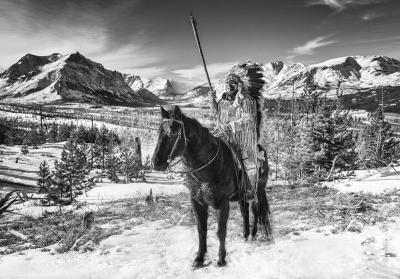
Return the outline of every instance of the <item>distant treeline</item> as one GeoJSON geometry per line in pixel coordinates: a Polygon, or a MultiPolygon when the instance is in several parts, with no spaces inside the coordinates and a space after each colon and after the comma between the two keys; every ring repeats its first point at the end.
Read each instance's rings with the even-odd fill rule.
{"type": "Polygon", "coordinates": [[[80,143],[95,143],[96,139],[99,136],[100,132],[110,134],[115,140],[119,142],[119,137],[115,132],[110,131],[105,127],[101,127],[102,131],[95,126],[91,127],[87,127],[82,125],[76,126],[72,122],[67,124],[53,123],[42,125],[36,121],[22,121],[17,118],[12,118],[0,117],[0,144],[13,145],[24,145],[33,146],[42,144],[48,142],[60,142],[70,140],[68,139],[73,138],[80,143]]]}

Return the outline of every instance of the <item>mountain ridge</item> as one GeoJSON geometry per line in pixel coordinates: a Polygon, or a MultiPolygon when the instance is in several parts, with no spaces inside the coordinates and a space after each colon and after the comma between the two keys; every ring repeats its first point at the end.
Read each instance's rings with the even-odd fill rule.
{"type": "MultiPolygon", "coordinates": [[[[400,114],[400,61],[396,59],[380,55],[363,56],[357,55],[334,58],[318,63],[307,65],[300,63],[296,63],[288,65],[281,61],[275,61],[267,63],[261,63],[265,84],[262,90],[262,94],[265,99],[269,100],[301,98],[308,94],[314,94],[331,98],[336,98],[338,94],[342,95],[347,103],[348,107],[355,109],[366,109],[370,111],[375,110],[381,100],[381,94],[384,94],[385,104],[390,108],[397,106],[400,114]]],[[[203,85],[207,90],[199,90],[200,85],[190,90],[185,94],[174,99],[175,102],[183,104],[187,106],[208,106],[208,96],[207,96],[208,86],[203,85]]],[[[223,85],[224,82],[222,78],[212,87],[216,88],[217,96],[221,96],[225,88],[223,85]]]]}
{"type": "Polygon", "coordinates": [[[76,102],[94,103],[120,105],[135,106],[150,106],[163,103],[165,102],[146,89],[142,88],[135,91],[125,82],[122,72],[107,70],[103,65],[87,58],[78,52],[70,54],[62,55],[57,53],[46,56],[39,56],[27,53],[17,62],[0,74],[0,100],[4,102],[20,102],[49,103],[69,101],[76,102]]]}
{"type": "Polygon", "coordinates": [[[315,93],[322,94],[326,94],[330,97],[334,97],[338,88],[344,91],[343,94],[354,94],[358,91],[369,91],[379,87],[400,87],[400,61],[396,59],[379,55],[372,56],[347,56],[330,59],[320,63],[308,65],[298,63],[290,65],[285,65],[277,74],[273,74],[268,67],[263,66],[266,83],[263,89],[263,93],[264,97],[277,97],[277,93],[283,98],[291,98],[292,95],[299,96],[306,90],[312,88],[315,93]]]}

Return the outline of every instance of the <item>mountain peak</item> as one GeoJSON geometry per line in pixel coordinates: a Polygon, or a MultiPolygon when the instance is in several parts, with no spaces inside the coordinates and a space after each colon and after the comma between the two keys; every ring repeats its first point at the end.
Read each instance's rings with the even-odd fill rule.
{"type": "Polygon", "coordinates": [[[149,79],[144,77],[139,76],[130,74],[123,74],[126,83],[135,91],[139,90],[139,89],[143,88],[148,90],[157,96],[167,98],[176,93],[174,88],[170,80],[161,77],[157,77],[153,79],[149,79]]]}
{"type": "Polygon", "coordinates": [[[93,61],[76,52],[68,55],[63,55],[56,53],[46,56],[38,56],[29,53],[25,55],[17,62],[0,75],[0,98],[4,101],[19,101],[17,102],[43,103],[65,101],[72,101],[134,106],[139,106],[159,104],[163,102],[149,91],[145,89],[135,92],[127,85],[121,73],[105,69],[101,64],[93,61]]]}
{"type": "Polygon", "coordinates": [[[47,56],[41,56],[35,55],[28,53],[21,58],[18,62],[14,64],[10,67],[4,72],[3,72],[1,76],[2,78],[7,77],[11,81],[15,81],[19,78],[33,71],[36,71],[40,67],[56,60],[59,58],[58,54],[54,54],[47,56]]]}

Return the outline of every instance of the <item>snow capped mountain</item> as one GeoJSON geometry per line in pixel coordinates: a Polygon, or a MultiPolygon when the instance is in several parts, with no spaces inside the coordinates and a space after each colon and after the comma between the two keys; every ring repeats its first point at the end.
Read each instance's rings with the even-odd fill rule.
{"type": "Polygon", "coordinates": [[[78,52],[66,55],[54,54],[47,56],[39,56],[28,54],[23,57],[0,75],[0,100],[4,102],[37,103],[50,103],[67,101],[122,105],[139,106],[148,106],[162,103],[163,101],[149,91],[143,88],[134,90],[126,83],[122,74],[116,71],[112,71],[105,69],[102,65],[86,58],[78,52]]]}
{"type": "Polygon", "coordinates": [[[291,98],[293,94],[296,96],[303,94],[306,88],[312,89],[312,91],[332,97],[336,96],[337,89],[339,86],[343,94],[355,94],[361,92],[376,90],[377,87],[390,90],[400,90],[400,61],[395,59],[383,56],[348,56],[328,60],[324,62],[308,66],[298,63],[291,65],[285,65],[273,68],[267,64],[264,67],[264,73],[266,84],[263,94],[268,98],[275,98],[279,96],[283,98],[291,98]]]}
{"type": "MultiPolygon", "coordinates": [[[[105,69],[102,65],[86,58],[78,52],[73,54],[63,55],[57,53],[47,56],[26,55],[13,65],[0,74],[0,101],[5,102],[36,103],[50,103],[68,101],[137,106],[148,106],[162,103],[167,101],[184,105],[201,106],[208,106],[208,87],[205,83],[190,90],[185,94],[177,94],[172,81],[162,78],[148,79],[137,75],[125,74],[105,69]]],[[[329,97],[335,97],[339,90],[343,96],[351,96],[348,100],[355,103],[377,102],[377,90],[388,92],[389,104],[399,104],[400,84],[400,61],[395,59],[383,56],[346,56],[311,65],[306,65],[299,63],[287,65],[280,61],[263,64],[263,72],[266,83],[263,89],[263,97],[272,99],[280,97],[286,99],[301,96],[306,92],[311,92],[325,95],[329,97]]],[[[219,97],[224,90],[223,80],[214,85],[219,97]]]]}
{"type": "MultiPolygon", "coordinates": [[[[377,106],[381,99],[381,91],[385,92],[384,96],[386,106],[400,106],[400,61],[395,59],[383,56],[348,56],[328,60],[324,62],[311,65],[305,65],[301,63],[296,63],[291,65],[287,65],[280,61],[268,63],[262,65],[264,77],[266,83],[262,92],[264,97],[268,99],[275,99],[279,97],[285,99],[302,96],[306,92],[310,92],[315,93],[332,98],[337,96],[338,92],[344,96],[345,100],[351,108],[374,110],[377,106]]],[[[208,86],[205,84],[194,88],[183,95],[175,98],[172,100],[182,104],[196,106],[207,106],[208,102],[208,86]]],[[[220,97],[225,90],[223,79],[213,86],[217,92],[217,97],[220,97]]]]}
{"type": "Polygon", "coordinates": [[[175,94],[175,90],[173,86],[170,81],[170,80],[159,77],[153,79],[149,79],[140,76],[128,74],[124,74],[124,78],[127,84],[134,90],[138,90],[143,88],[148,90],[157,96],[163,98],[167,98],[174,94],[175,94]]]}
{"type": "Polygon", "coordinates": [[[209,89],[209,85],[200,85],[188,91],[187,93],[177,97],[173,99],[173,101],[185,106],[192,106],[199,107],[208,106],[209,102],[208,93],[209,89]]]}

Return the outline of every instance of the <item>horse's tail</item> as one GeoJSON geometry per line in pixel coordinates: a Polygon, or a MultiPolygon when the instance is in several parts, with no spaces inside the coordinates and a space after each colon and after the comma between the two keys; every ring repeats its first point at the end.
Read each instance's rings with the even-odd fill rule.
{"type": "Polygon", "coordinates": [[[257,192],[257,201],[256,205],[258,210],[259,218],[259,224],[261,227],[261,231],[266,234],[265,235],[268,239],[272,240],[273,238],[272,221],[272,216],[269,205],[265,190],[265,184],[261,185],[263,186],[259,185],[259,188],[257,192]]]}
{"type": "MultiPolygon", "coordinates": [[[[264,232],[267,238],[271,240],[273,239],[272,216],[269,205],[265,189],[268,180],[269,168],[268,160],[266,152],[264,154],[264,160],[260,168],[259,172],[260,174],[257,187],[257,202],[256,206],[258,207],[259,219],[259,223],[263,232],[264,232]]],[[[259,147],[260,149],[265,151],[260,145],[259,147]]]]}

